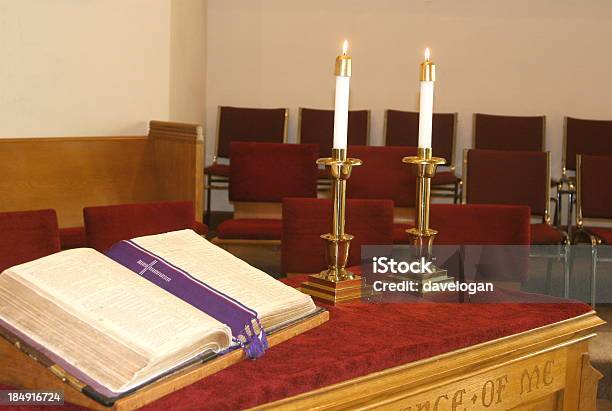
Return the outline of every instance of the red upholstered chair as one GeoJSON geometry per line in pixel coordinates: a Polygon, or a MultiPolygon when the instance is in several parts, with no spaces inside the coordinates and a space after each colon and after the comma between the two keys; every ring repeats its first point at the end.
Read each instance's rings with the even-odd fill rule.
{"type": "MultiPolygon", "coordinates": [[[[319,148],[319,157],[330,157],[333,143],[334,114],[334,110],[329,110],[305,108],[300,108],[299,128],[299,134],[298,141],[302,144],[316,144],[319,148]]],[[[349,145],[367,145],[369,141],[369,132],[370,110],[349,110],[347,141],[349,145]]]]}
{"type": "Polygon", "coordinates": [[[439,204],[431,204],[430,215],[430,226],[439,232],[434,239],[436,245],[531,245],[530,216],[530,210],[528,206],[468,204],[463,205],[439,204]]]}
{"type": "Polygon", "coordinates": [[[544,151],[545,125],[546,116],[509,116],[475,113],[473,123],[473,147],[476,149],[499,150],[522,151],[544,151]]]}
{"type": "Polygon", "coordinates": [[[409,238],[405,230],[413,226],[416,189],[416,177],[413,167],[401,162],[403,157],[416,155],[416,148],[412,147],[362,146],[348,146],[348,156],[363,160],[363,165],[353,168],[351,176],[347,184],[347,198],[392,200],[394,204],[394,244],[409,243],[409,238]]]}
{"type": "MultiPolygon", "coordinates": [[[[446,159],[446,166],[449,170],[439,169],[432,180],[432,196],[445,197],[452,197],[455,204],[460,201],[461,179],[455,175],[455,145],[456,135],[457,113],[433,113],[432,145],[433,155],[446,159]]],[[[405,146],[416,147],[418,143],[419,112],[392,110],[385,110],[385,146],[405,146]]]]}
{"type": "Polygon", "coordinates": [[[88,245],[101,252],[105,252],[114,244],[119,241],[142,236],[157,234],[184,229],[192,229],[202,235],[206,234],[208,228],[203,224],[196,221],[193,203],[188,201],[164,202],[88,207],[84,209],[84,219],[88,245]]]}
{"type": "Polygon", "coordinates": [[[465,150],[464,157],[464,199],[466,204],[491,204],[526,205],[530,207],[532,216],[536,216],[542,219],[541,223],[531,224],[531,244],[539,246],[556,245],[557,253],[551,255],[531,254],[535,256],[548,258],[547,278],[550,278],[552,266],[550,258],[563,259],[565,286],[565,293],[569,292],[569,267],[567,263],[568,251],[566,247],[569,243],[567,233],[551,225],[550,212],[550,152],[532,151],[485,150],[465,150]]]}
{"type": "Polygon", "coordinates": [[[57,217],[54,210],[48,209],[46,210],[11,212],[0,212],[0,272],[12,266],[23,263],[61,251],[57,217]]]}
{"type": "Polygon", "coordinates": [[[228,159],[230,155],[230,147],[232,142],[237,141],[282,143],[286,141],[287,133],[288,108],[251,108],[224,106],[218,106],[217,135],[213,164],[205,168],[207,195],[206,218],[209,223],[211,207],[211,189],[226,190],[230,173],[230,165],[218,163],[218,159],[228,159]]]}
{"type": "MultiPolygon", "coordinates": [[[[498,245],[529,246],[531,233],[530,228],[530,209],[526,206],[469,204],[465,205],[445,204],[431,204],[430,215],[430,226],[438,231],[434,244],[438,246],[443,245],[449,246],[454,245],[483,246],[498,245]]],[[[527,279],[528,271],[528,249],[523,253],[521,249],[512,248],[507,255],[503,254],[504,250],[495,250],[486,251],[490,254],[496,253],[498,257],[506,260],[512,257],[512,261],[507,263],[510,271],[502,278],[496,277],[497,281],[501,279],[516,283],[522,283],[527,279]],[[515,259],[521,256],[520,260],[515,259]]]]}
{"type": "Polygon", "coordinates": [[[567,235],[550,224],[549,200],[550,152],[531,152],[488,150],[473,150],[465,150],[464,184],[465,200],[466,204],[491,204],[526,205],[530,207],[532,216],[542,217],[542,223],[531,224],[531,244],[538,244],[543,245],[564,243],[567,239],[567,235]]]}
{"type": "Polygon", "coordinates": [[[70,227],[66,228],[59,228],[61,250],[65,250],[79,248],[83,247],[87,247],[87,239],[85,229],[85,227],[70,227]]]}
{"type": "MultiPolygon", "coordinates": [[[[333,144],[334,111],[332,110],[305,108],[300,108],[299,114],[298,135],[298,142],[304,144],[315,144],[319,147],[318,157],[330,157],[333,144]]],[[[348,131],[347,140],[349,145],[366,145],[369,143],[370,115],[370,110],[350,110],[348,120],[348,131]]],[[[323,168],[318,168],[318,174],[319,182],[321,189],[325,189],[329,184],[329,178],[328,171],[323,168]]]]}
{"type": "Polygon", "coordinates": [[[234,218],[223,222],[217,227],[217,236],[212,241],[256,266],[267,264],[263,254],[269,254],[267,260],[278,259],[282,227],[282,200],[286,197],[316,197],[317,189],[317,171],[316,160],[319,152],[316,145],[261,143],[248,143],[234,142],[231,147],[231,155],[232,167],[230,175],[229,197],[234,206],[234,218]]]}
{"type": "Polygon", "coordinates": [[[612,227],[585,226],[585,220],[592,219],[603,219],[612,220],[612,156],[599,156],[583,154],[576,156],[577,200],[576,229],[572,237],[574,244],[586,240],[591,244],[591,254],[592,258],[591,271],[591,306],[596,304],[596,289],[597,265],[598,261],[612,262],[612,259],[598,257],[598,246],[603,245],[612,246],[612,227]]]}
{"type": "Polygon", "coordinates": [[[570,226],[573,216],[573,207],[575,200],[575,179],[573,174],[576,170],[576,155],[583,154],[605,156],[612,156],[612,120],[594,120],[565,117],[563,152],[563,161],[562,176],[560,180],[551,182],[557,186],[557,215],[561,214],[563,196],[567,194],[568,200],[568,226],[570,226]]]}
{"type": "MultiPolygon", "coordinates": [[[[325,242],[319,237],[323,234],[330,232],[332,223],[332,200],[322,199],[286,198],[283,201],[283,226],[281,251],[282,271],[287,274],[308,273],[320,272],[327,267],[325,256],[325,242]]],[[[348,267],[360,265],[361,245],[392,245],[393,215],[393,202],[388,200],[349,199],[346,206],[346,233],[356,236],[350,245],[348,267]]]]}

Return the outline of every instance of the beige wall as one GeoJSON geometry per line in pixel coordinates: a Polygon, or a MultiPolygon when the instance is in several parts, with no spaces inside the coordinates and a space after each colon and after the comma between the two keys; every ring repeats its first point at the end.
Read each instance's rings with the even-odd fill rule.
{"type": "Polygon", "coordinates": [[[164,120],[169,118],[170,44],[170,0],[0,0],[0,137],[88,135],[117,135],[144,134],[148,119],[164,120]]]}
{"type": "MultiPolygon", "coordinates": [[[[436,111],[457,111],[459,115],[457,158],[464,147],[471,145],[472,112],[526,115],[547,115],[547,147],[553,151],[554,175],[559,173],[564,115],[598,118],[612,118],[612,78],[608,73],[612,64],[611,48],[612,2],[601,0],[583,2],[564,0],[515,1],[465,0],[461,1],[445,0],[409,1],[401,0],[324,0],[298,1],[272,0],[210,0],[208,14],[207,132],[210,137],[214,136],[217,105],[285,106],[290,108],[290,140],[295,141],[299,106],[332,107],[334,82],[332,72],[334,59],[344,38],[350,39],[353,59],[353,77],[351,91],[351,108],[372,108],[372,144],[382,144],[383,112],[386,108],[417,110],[418,65],[425,47],[429,46],[438,65],[435,106],[436,111]]],[[[209,158],[212,153],[212,138],[209,138],[209,158]]]]}
{"type": "Polygon", "coordinates": [[[171,51],[170,56],[171,60],[170,69],[170,119],[174,121],[187,122],[193,122],[203,124],[205,120],[206,56],[206,14],[207,0],[171,0],[171,51]]]}

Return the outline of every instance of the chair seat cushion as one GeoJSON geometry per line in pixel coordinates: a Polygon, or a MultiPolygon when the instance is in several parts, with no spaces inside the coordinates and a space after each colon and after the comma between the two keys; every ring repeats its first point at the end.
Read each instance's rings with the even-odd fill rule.
{"type": "Polygon", "coordinates": [[[612,244],[612,228],[608,227],[588,227],[587,230],[601,239],[604,244],[612,244]]]}
{"type": "Polygon", "coordinates": [[[61,249],[64,250],[72,249],[76,248],[87,247],[87,243],[86,232],[84,227],[71,227],[69,228],[62,228],[59,230],[60,234],[60,239],[61,249]]]}
{"type": "Polygon", "coordinates": [[[205,167],[205,174],[212,176],[224,177],[229,178],[230,172],[230,165],[224,164],[212,164],[211,166],[205,167]]]}
{"type": "Polygon", "coordinates": [[[531,224],[531,244],[540,245],[553,245],[562,243],[564,241],[565,237],[563,232],[550,225],[543,223],[538,224],[531,224]]]}
{"type": "Polygon", "coordinates": [[[223,222],[218,226],[217,231],[218,238],[223,239],[240,239],[263,240],[280,240],[282,231],[282,220],[272,219],[231,219],[223,222]]]}
{"type": "Polygon", "coordinates": [[[205,224],[198,221],[195,221],[193,226],[193,230],[197,233],[203,236],[205,236],[208,232],[208,226],[205,224]]]}
{"type": "Polygon", "coordinates": [[[461,182],[461,179],[455,175],[453,171],[443,171],[435,174],[431,181],[432,186],[436,186],[445,185],[455,184],[461,182]]]}
{"type": "Polygon", "coordinates": [[[410,224],[403,224],[395,223],[393,226],[393,244],[410,244],[410,236],[406,232],[406,230],[414,226],[410,224]]]}

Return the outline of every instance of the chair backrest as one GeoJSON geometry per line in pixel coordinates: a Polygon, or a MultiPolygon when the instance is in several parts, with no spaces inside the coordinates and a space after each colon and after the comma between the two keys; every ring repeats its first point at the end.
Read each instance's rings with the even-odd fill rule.
{"type": "MultiPolygon", "coordinates": [[[[316,273],[326,268],[325,250],[326,244],[320,236],[331,231],[332,219],[332,200],[324,199],[284,198],[283,203],[283,228],[281,246],[281,259],[283,273],[316,273]]],[[[350,245],[348,266],[360,265],[361,251],[361,245],[391,245],[393,238],[393,203],[388,200],[368,200],[348,199],[346,207],[346,232],[355,236],[350,245]]]]}
{"type": "MultiPolygon", "coordinates": [[[[384,129],[385,141],[385,146],[407,146],[414,147],[418,146],[419,112],[414,112],[394,110],[388,109],[385,113],[385,125],[384,129]]],[[[454,165],[454,159],[456,132],[457,113],[434,113],[432,123],[432,150],[434,156],[445,158],[447,165],[454,165]]]]}
{"type": "Polygon", "coordinates": [[[60,241],[57,217],[55,210],[45,208],[45,210],[10,212],[0,212],[0,272],[12,266],[23,263],[55,253],[60,251],[60,241]]]}
{"type": "MultiPolygon", "coordinates": [[[[299,133],[298,141],[303,144],[318,144],[320,157],[330,157],[333,144],[334,114],[334,110],[328,110],[305,108],[300,108],[299,123],[298,129],[299,133]]],[[[350,110],[348,120],[348,131],[347,140],[349,145],[367,145],[369,141],[369,132],[370,110],[350,110]]]]}
{"type": "Polygon", "coordinates": [[[316,197],[317,191],[317,169],[316,160],[318,156],[318,150],[315,145],[297,144],[257,143],[236,142],[231,145],[230,160],[232,164],[230,172],[229,191],[229,201],[258,202],[281,202],[284,197],[316,197]]]}
{"type": "Polygon", "coordinates": [[[415,203],[416,183],[416,176],[414,168],[402,162],[403,157],[416,155],[416,147],[363,146],[348,146],[348,156],[363,160],[363,165],[353,168],[351,176],[347,184],[347,197],[351,198],[374,199],[385,199],[394,201],[395,207],[414,207],[415,203]]]}
{"type": "Polygon", "coordinates": [[[87,207],[83,210],[87,240],[89,246],[101,252],[105,252],[114,244],[119,241],[142,236],[158,234],[184,229],[196,229],[193,203],[188,201],[166,202],[87,207]]]}
{"type": "Polygon", "coordinates": [[[473,123],[473,148],[479,149],[521,151],[544,151],[545,122],[546,116],[509,116],[475,113],[473,123]]]}
{"type": "Polygon", "coordinates": [[[430,226],[439,232],[435,238],[435,245],[530,245],[530,209],[526,206],[469,204],[465,205],[447,204],[431,204],[430,219],[430,226]]]}
{"type": "Polygon", "coordinates": [[[576,162],[577,166],[577,225],[581,227],[583,218],[604,218],[608,219],[612,218],[612,155],[608,156],[598,156],[583,154],[577,156],[576,162]]]}
{"type": "Polygon", "coordinates": [[[449,255],[453,248],[448,246],[458,245],[463,246],[463,268],[468,278],[475,274],[481,278],[499,281],[524,282],[528,277],[528,265],[530,245],[530,208],[525,206],[483,205],[472,204],[468,205],[442,204],[432,204],[430,217],[431,227],[438,231],[435,240],[435,245],[440,247],[433,252],[439,257],[443,254],[449,255]]]}
{"type": "Polygon", "coordinates": [[[525,205],[530,207],[532,215],[542,216],[545,222],[549,222],[550,177],[550,152],[524,151],[487,150],[465,150],[464,165],[464,183],[465,203],[470,204],[490,204],[525,205]]]}
{"type": "Polygon", "coordinates": [[[565,170],[576,170],[576,155],[580,154],[584,154],[604,156],[612,156],[612,120],[590,120],[565,117],[565,128],[563,160],[565,170]]]}
{"type": "Polygon", "coordinates": [[[288,108],[251,108],[224,106],[219,106],[218,110],[217,137],[216,148],[215,153],[217,157],[229,158],[230,152],[230,146],[232,142],[237,141],[282,143],[286,141],[287,131],[288,108]]]}

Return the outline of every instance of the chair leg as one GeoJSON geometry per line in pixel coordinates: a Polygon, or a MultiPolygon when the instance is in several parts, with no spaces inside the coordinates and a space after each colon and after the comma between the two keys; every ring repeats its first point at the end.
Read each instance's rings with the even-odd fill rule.
{"type": "Polygon", "coordinates": [[[553,224],[558,228],[560,228],[561,224],[562,203],[562,196],[560,192],[559,193],[559,188],[557,188],[556,199],[557,199],[555,207],[555,213],[554,220],[553,224]]]}
{"type": "Polygon", "coordinates": [[[549,295],[551,294],[552,278],[552,258],[547,258],[546,278],[545,283],[546,294],[549,295]]]}
{"type": "Polygon", "coordinates": [[[211,186],[211,176],[207,174],[206,186],[207,184],[206,197],[206,202],[205,217],[204,221],[210,229],[211,215],[211,191],[212,193],[211,186]]]}
{"type": "Polygon", "coordinates": [[[568,234],[571,236],[570,228],[572,225],[573,208],[574,204],[574,199],[575,197],[573,193],[569,193],[568,196],[568,211],[567,222],[568,234]]]}
{"type": "Polygon", "coordinates": [[[590,294],[591,304],[592,308],[595,308],[596,304],[596,285],[597,263],[597,246],[592,244],[591,253],[591,290],[590,294]]]}
{"type": "Polygon", "coordinates": [[[458,182],[454,184],[454,190],[453,195],[454,193],[453,200],[453,204],[457,204],[459,196],[459,184],[458,182]]]}
{"type": "Polygon", "coordinates": [[[568,243],[563,245],[564,249],[563,258],[562,265],[563,263],[564,283],[564,298],[570,298],[570,287],[571,265],[571,260],[570,256],[571,252],[571,247],[568,243]]]}

